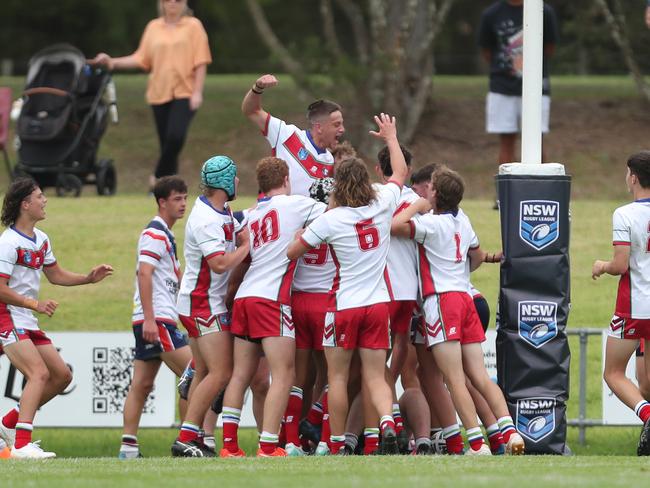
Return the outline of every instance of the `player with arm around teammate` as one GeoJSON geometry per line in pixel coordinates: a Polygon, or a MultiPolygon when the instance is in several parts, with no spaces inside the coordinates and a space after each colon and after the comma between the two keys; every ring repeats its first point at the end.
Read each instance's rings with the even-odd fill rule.
{"type": "Polygon", "coordinates": [[[335,188],[331,198],[331,209],[313,222],[298,239],[291,244],[288,253],[289,258],[296,259],[325,241],[329,246],[338,270],[331,291],[331,311],[327,313],[323,341],[328,367],[328,401],[331,429],[330,445],[332,453],[339,454],[344,448],[345,437],[344,433],[348,407],[347,389],[353,352],[358,351],[362,365],[362,381],[374,408],[380,419],[379,425],[382,436],[382,452],[397,454],[397,443],[394,420],[392,414],[392,394],[385,377],[386,350],[390,347],[388,303],[390,299],[385,271],[390,237],[391,218],[398,205],[402,187],[408,172],[397,137],[395,118],[382,114],[375,119],[380,131],[370,133],[384,140],[389,148],[393,176],[387,184],[377,189],[371,185],[368,170],[362,161],[355,159],[342,162],[335,176],[335,188]]]}
{"type": "MultiPolygon", "coordinates": [[[[480,249],[477,237],[468,218],[459,207],[464,191],[464,183],[459,174],[447,168],[442,168],[433,173],[430,202],[416,202],[396,216],[392,232],[397,235],[409,236],[419,244],[420,256],[420,291],[423,301],[427,345],[431,350],[451,395],[452,400],[466,430],[470,446],[467,455],[491,455],[490,449],[484,442],[483,435],[478,425],[476,410],[466,385],[465,373],[474,386],[486,399],[492,411],[496,414],[506,444],[506,452],[513,454],[523,454],[524,442],[515,429],[502,393],[489,377],[485,368],[481,344],[486,338],[470,294],[469,272],[477,268],[487,259],[487,253],[480,249]],[[427,210],[430,204],[434,211],[415,216],[418,211],[427,210]]],[[[500,259],[500,254],[492,255],[491,262],[500,259]]]]}
{"type": "Polygon", "coordinates": [[[54,256],[49,237],[34,226],[45,218],[46,197],[32,178],[17,178],[9,187],[4,199],[1,222],[7,227],[0,237],[0,345],[14,367],[24,375],[26,382],[18,405],[7,413],[0,421],[0,436],[11,448],[11,457],[23,459],[41,459],[55,457],[55,453],[44,451],[37,442],[32,442],[33,419],[37,410],[53,398],[62,393],[72,380],[72,374],[51,341],[39,327],[38,320],[33,312],[52,316],[58,305],[56,301],[49,299],[38,299],[41,270],[51,284],[66,286],[71,286],[95,283],[112,274],[112,267],[104,264],[95,267],[86,275],[70,272],[59,266],[54,256]]]}
{"type": "MultiPolygon", "coordinates": [[[[593,280],[604,274],[620,276],[615,309],[608,331],[605,356],[604,378],[610,388],[619,399],[634,411],[644,424],[636,451],[639,456],[650,456],[650,404],[642,395],[638,387],[626,377],[625,370],[630,358],[637,348],[639,341],[643,341],[646,352],[650,342],[650,255],[647,251],[650,247],[649,235],[650,225],[650,151],[644,151],[633,155],[627,161],[626,185],[633,198],[633,202],[616,209],[613,216],[613,242],[614,250],[612,259],[608,261],[596,260],[592,268],[593,280]]],[[[646,375],[650,368],[650,363],[647,353],[644,358],[646,375]]]]}
{"type": "Polygon", "coordinates": [[[145,402],[154,385],[155,378],[163,362],[179,377],[192,356],[184,335],[177,328],[178,315],[176,302],[181,278],[180,264],[178,259],[175,238],[171,230],[175,223],[184,216],[187,198],[187,184],[178,176],[165,176],[156,182],[153,192],[158,208],[157,214],[141,233],[139,240],[132,323],[136,343],[133,376],[123,410],[124,426],[119,458],[126,459],[141,457],[137,436],[138,427],[145,402]]]}
{"type": "Polygon", "coordinates": [[[186,415],[178,437],[171,447],[172,455],[184,457],[209,457],[215,455],[210,449],[206,449],[199,436],[204,417],[213,400],[227,384],[232,372],[232,343],[230,314],[225,302],[230,272],[248,256],[248,236],[233,216],[228,203],[236,197],[238,182],[236,164],[226,156],[214,156],[205,162],[201,171],[202,195],[197,198],[186,224],[184,250],[186,268],[182,279],[178,300],[178,311],[182,323],[188,332],[196,370],[193,380],[196,384],[190,397],[186,415]]]}
{"type": "Polygon", "coordinates": [[[334,159],[331,152],[337,145],[345,130],[341,108],[336,102],[321,99],[310,104],[307,110],[308,129],[304,130],[273,116],[262,108],[262,96],[265,90],[275,86],[279,83],[275,76],[267,74],[257,79],[254,85],[246,94],[242,103],[242,113],[260,129],[273,150],[273,155],[285,161],[289,167],[289,176],[292,194],[308,196],[310,187],[313,181],[334,175],[334,159]]]}

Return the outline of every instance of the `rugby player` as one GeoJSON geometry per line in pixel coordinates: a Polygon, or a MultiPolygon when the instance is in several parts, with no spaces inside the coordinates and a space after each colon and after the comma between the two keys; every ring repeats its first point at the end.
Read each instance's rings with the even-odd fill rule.
{"type": "MultiPolygon", "coordinates": [[[[592,268],[592,276],[594,280],[605,273],[620,277],[614,314],[609,325],[605,355],[604,378],[609,387],[620,400],[634,411],[644,424],[636,451],[639,456],[650,456],[650,405],[637,386],[626,376],[625,371],[630,358],[641,340],[647,352],[650,341],[650,251],[650,151],[643,151],[629,156],[625,180],[628,191],[632,194],[633,202],[616,209],[613,215],[613,257],[610,261],[596,260],[592,268]]],[[[645,354],[645,373],[650,372],[649,356],[645,354]]]]}
{"type": "Polygon", "coordinates": [[[34,312],[52,317],[59,304],[52,299],[38,299],[41,270],[51,284],[69,286],[97,283],[113,273],[112,266],[104,264],[95,267],[86,275],[71,272],[60,267],[54,256],[48,236],[34,226],[46,218],[45,210],[47,199],[35,181],[30,178],[18,178],[10,184],[3,202],[1,220],[6,229],[0,237],[0,345],[14,367],[24,375],[26,382],[18,405],[5,414],[0,421],[0,436],[11,449],[11,457],[22,459],[40,459],[56,457],[55,453],[44,451],[37,442],[32,442],[33,421],[37,410],[66,389],[72,379],[72,373],[40,326],[34,312]]]}

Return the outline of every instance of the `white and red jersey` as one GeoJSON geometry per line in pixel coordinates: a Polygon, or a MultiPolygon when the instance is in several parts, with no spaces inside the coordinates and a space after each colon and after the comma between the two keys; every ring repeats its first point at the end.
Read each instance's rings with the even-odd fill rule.
{"type": "Polygon", "coordinates": [[[249,212],[247,225],[250,235],[250,249],[251,263],[237,292],[236,299],[247,297],[257,297],[275,301],[290,306],[292,282],[297,261],[290,261],[287,257],[287,250],[296,233],[325,211],[326,205],[310,198],[299,195],[277,195],[260,199],[256,208],[249,212]]]}
{"type": "Polygon", "coordinates": [[[623,318],[644,319],[650,318],[650,199],[642,199],[618,208],[613,215],[613,244],[630,246],[629,270],[621,276],[619,283],[616,304],[616,315],[623,318]]]}
{"type": "Polygon", "coordinates": [[[265,127],[262,132],[273,150],[273,155],[285,161],[289,168],[289,175],[292,194],[298,195],[309,196],[309,189],[314,180],[333,176],[334,159],[328,149],[318,147],[313,141],[310,133],[273,116],[269,114],[267,118],[265,127]]]}
{"type": "Polygon", "coordinates": [[[331,289],[336,272],[336,268],[329,247],[326,243],[322,243],[306,252],[302,257],[298,259],[293,282],[293,290],[309,293],[328,293],[331,289]]]}
{"type": "Polygon", "coordinates": [[[433,294],[454,291],[470,293],[470,288],[468,258],[468,251],[479,247],[479,242],[468,218],[460,208],[457,213],[448,212],[441,214],[428,213],[423,215],[416,215],[411,221],[411,236],[418,244],[418,269],[420,281],[420,295],[425,298],[433,294]]]}
{"type": "Polygon", "coordinates": [[[398,205],[401,192],[400,186],[393,182],[376,188],[377,193],[376,200],[369,205],[357,208],[339,207],[330,210],[323,214],[310,225],[302,236],[303,244],[313,248],[325,242],[329,245],[337,270],[330,292],[333,300],[331,307],[337,311],[366,306],[390,301],[390,284],[386,271],[386,264],[390,241],[390,232],[392,217],[398,205]]]}
{"type": "Polygon", "coordinates": [[[152,301],[155,320],[171,323],[176,323],[178,316],[176,302],[181,279],[180,264],[178,260],[174,235],[161,217],[156,216],[141,233],[138,243],[135,288],[132,321],[134,325],[144,322],[144,313],[140,297],[137,274],[138,267],[142,263],[151,264],[154,268],[152,279],[152,301]]]}
{"type": "MultiPolygon", "coordinates": [[[[0,277],[7,278],[9,288],[20,295],[38,300],[42,268],[56,264],[56,260],[53,254],[49,239],[45,233],[35,228],[33,237],[29,237],[11,226],[0,235],[0,277]]],[[[0,303],[0,320],[5,321],[10,320],[16,328],[31,330],[39,330],[37,318],[30,309],[4,303],[0,303]]]]}
{"type": "MultiPolygon", "coordinates": [[[[401,237],[391,236],[388,256],[387,261],[387,270],[392,289],[392,295],[391,300],[396,301],[405,301],[416,300],[418,295],[417,254],[416,244],[410,239],[401,237]]],[[[397,209],[393,214],[396,215],[407,208],[420,197],[410,188],[404,187],[401,194],[397,209]]]]}
{"type": "Polygon", "coordinates": [[[178,313],[185,316],[207,318],[227,311],[225,300],[230,272],[218,274],[211,271],[207,261],[213,257],[234,251],[236,247],[236,234],[240,229],[240,225],[227,206],[221,211],[213,207],[205,196],[199,196],[196,201],[186,223],[184,247],[185,268],[178,298],[178,313]]]}
{"type": "Polygon", "coordinates": [[[474,286],[470,281],[470,292],[469,292],[473,299],[479,298],[483,298],[483,296],[482,294],[478,289],[474,287],[474,286]]]}

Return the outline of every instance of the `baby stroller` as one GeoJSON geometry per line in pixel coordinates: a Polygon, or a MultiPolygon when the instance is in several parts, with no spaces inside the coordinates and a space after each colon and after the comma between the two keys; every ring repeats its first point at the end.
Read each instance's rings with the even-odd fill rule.
{"type": "Polygon", "coordinates": [[[116,172],[111,159],[97,159],[97,152],[100,140],[107,127],[109,110],[117,123],[114,86],[109,72],[101,68],[92,68],[86,64],[85,56],[71,45],[59,44],[41,50],[30,59],[22,110],[18,119],[17,134],[19,139],[18,160],[12,176],[28,175],[34,178],[41,187],[55,186],[57,196],[80,195],[83,184],[95,184],[99,195],[113,195],[116,190],[116,172]]]}

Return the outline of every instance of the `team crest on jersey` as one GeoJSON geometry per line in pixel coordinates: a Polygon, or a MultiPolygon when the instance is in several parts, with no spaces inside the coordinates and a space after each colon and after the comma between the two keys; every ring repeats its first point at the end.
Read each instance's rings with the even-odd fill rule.
{"type": "Polygon", "coordinates": [[[309,155],[308,151],[303,147],[301,147],[298,151],[298,158],[302,161],[306,160],[309,155]]]}
{"type": "Polygon", "coordinates": [[[17,259],[16,264],[29,268],[34,269],[40,269],[44,262],[45,253],[47,249],[47,243],[44,243],[42,247],[37,251],[29,249],[18,248],[16,251],[17,253],[17,259]]]}
{"type": "Polygon", "coordinates": [[[558,331],[557,322],[557,305],[555,302],[541,301],[520,301],[518,304],[518,314],[519,336],[535,348],[540,348],[557,336],[558,331]]]}
{"type": "Polygon", "coordinates": [[[535,398],[526,398],[517,400],[516,419],[516,427],[519,433],[525,438],[535,443],[540,441],[548,436],[554,431],[556,426],[555,419],[556,400],[553,398],[541,397],[535,398]]]}
{"type": "Polygon", "coordinates": [[[536,250],[542,250],[558,239],[560,230],[559,227],[559,202],[543,200],[527,200],[520,202],[520,220],[519,231],[521,239],[536,250]]]}

